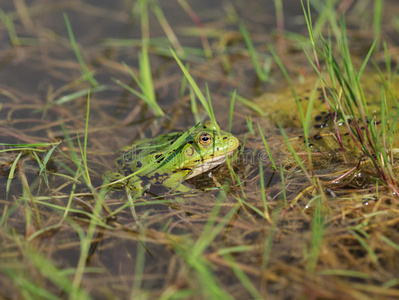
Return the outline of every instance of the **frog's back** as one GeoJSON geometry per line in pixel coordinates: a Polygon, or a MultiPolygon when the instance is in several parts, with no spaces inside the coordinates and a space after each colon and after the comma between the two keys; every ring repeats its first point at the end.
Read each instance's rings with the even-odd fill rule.
{"type": "Polygon", "coordinates": [[[127,146],[121,149],[121,155],[117,158],[115,162],[118,170],[125,174],[126,176],[140,169],[144,166],[150,166],[140,174],[144,175],[152,172],[158,166],[151,167],[152,163],[160,159],[167,149],[181,136],[181,132],[175,132],[158,136],[156,139],[144,139],[136,142],[132,145],[127,146]]]}

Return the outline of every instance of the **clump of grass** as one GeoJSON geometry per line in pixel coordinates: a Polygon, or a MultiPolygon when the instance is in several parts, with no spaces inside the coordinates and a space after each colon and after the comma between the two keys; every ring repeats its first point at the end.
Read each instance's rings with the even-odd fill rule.
{"type": "Polygon", "coordinates": [[[164,116],[164,112],[157,102],[153,85],[148,55],[146,48],[143,48],[143,51],[139,57],[140,65],[141,80],[136,76],[131,68],[123,62],[124,67],[134,80],[137,85],[141,90],[142,94],[126,84],[119,80],[114,78],[113,81],[134,95],[138,97],[144,101],[148,106],[152,108],[156,116],[164,116]]]}
{"type": "MultiPolygon", "coordinates": [[[[141,25],[142,35],[142,51],[139,55],[138,62],[139,60],[140,78],[142,80],[139,80],[132,70],[125,64],[123,64],[124,66],[141,90],[142,93],[137,92],[137,91],[125,84],[119,80],[115,79],[114,80],[117,84],[121,86],[144,101],[148,106],[152,108],[156,116],[165,116],[163,111],[158,104],[156,99],[151,69],[149,56],[148,51],[148,44],[150,39],[149,32],[149,24],[148,15],[147,0],[139,0],[140,10],[141,25]]],[[[159,17],[163,20],[162,16],[162,12],[154,2],[153,7],[157,13],[158,17],[159,17]]]]}
{"type": "MultiPolygon", "coordinates": [[[[89,297],[81,288],[81,284],[84,272],[87,272],[86,263],[94,234],[98,225],[100,224],[104,225],[101,219],[101,211],[103,208],[107,209],[105,204],[97,194],[92,184],[89,172],[88,157],[87,153],[90,109],[90,98],[88,98],[84,138],[83,144],[80,143],[79,135],[77,138],[80,154],[76,153],[75,148],[67,131],[68,130],[64,130],[70,151],[70,158],[76,167],[76,170],[69,169],[75,175],[75,179],[81,179],[90,190],[97,200],[93,210],[86,214],[90,220],[87,232],[73,221],[66,218],[66,214],[70,212],[69,207],[71,201],[74,196],[75,189],[72,188],[69,198],[69,202],[67,207],[61,206],[47,202],[49,198],[40,199],[33,194],[34,183],[30,185],[23,169],[20,165],[19,172],[19,176],[21,180],[23,193],[21,202],[17,202],[16,205],[23,205],[26,198],[31,206],[25,205],[27,241],[31,241],[48,231],[59,228],[63,220],[68,222],[74,229],[77,233],[81,241],[81,249],[77,266],[72,275],[56,268],[54,264],[24,242],[19,241],[21,247],[24,251],[24,256],[29,258],[32,265],[41,276],[56,286],[61,290],[65,290],[72,299],[89,299],[89,297]],[[41,218],[42,211],[39,205],[43,205],[58,211],[63,211],[67,212],[58,224],[46,227],[42,227],[44,222],[41,218]],[[32,220],[35,226],[30,225],[32,220]]],[[[8,194],[11,180],[14,176],[17,164],[19,164],[23,153],[30,151],[37,162],[39,166],[39,173],[47,178],[46,166],[61,142],[50,144],[45,143],[37,144],[17,144],[8,146],[13,146],[12,151],[20,151],[11,168],[7,185],[7,192],[8,194]],[[45,158],[40,158],[37,152],[46,152],[45,158]],[[50,150],[44,150],[37,147],[46,147],[50,150]]],[[[22,294],[28,297],[29,295],[51,299],[55,297],[52,293],[41,288],[35,287],[34,280],[24,276],[22,280],[16,280],[22,294]]],[[[15,279],[19,276],[19,272],[4,265],[1,271],[6,273],[10,278],[15,279]]],[[[6,218],[11,215],[12,211],[8,212],[4,209],[0,224],[5,224],[6,218]]],[[[47,187],[49,182],[45,180],[47,187]]],[[[13,210],[17,209],[17,207],[10,209],[13,210]]]]}
{"type": "Polygon", "coordinates": [[[212,210],[200,236],[194,244],[191,240],[181,241],[177,243],[172,241],[175,251],[183,258],[186,263],[193,271],[201,287],[200,293],[207,298],[218,299],[233,299],[233,297],[220,287],[210,267],[210,264],[204,255],[206,249],[211,246],[211,243],[220,233],[239,208],[239,205],[235,205],[231,210],[222,217],[218,217],[220,211],[223,206],[221,205],[226,198],[223,190],[221,190],[217,199],[216,204],[212,210]]]}
{"type": "Polygon", "coordinates": [[[311,150],[309,144],[309,135],[311,118],[311,114],[315,97],[315,93],[317,85],[313,89],[307,109],[306,114],[304,113],[297,94],[290,78],[287,71],[282,62],[275,52],[271,47],[270,50],[276,62],[282,71],[285,78],[286,79],[294,97],[298,110],[304,133],[306,147],[308,160],[308,169],[310,170],[311,174],[308,173],[307,169],[293,147],[290,143],[283,127],[279,124],[278,124],[282,133],[286,143],[295,160],[298,164],[312,185],[316,187],[316,185],[312,163],[312,157],[311,150]]]}
{"type": "MultiPolygon", "coordinates": [[[[302,4],[307,23],[309,34],[311,38],[315,62],[314,64],[308,55],[308,59],[313,66],[323,84],[325,98],[327,89],[332,97],[327,99],[326,104],[334,123],[338,138],[341,144],[342,154],[345,155],[342,145],[340,135],[337,124],[337,120],[342,120],[345,124],[355,144],[371,162],[382,180],[395,194],[399,193],[398,187],[395,182],[388,157],[393,155],[387,155],[387,149],[382,145],[388,145],[385,138],[388,134],[385,130],[389,129],[392,137],[392,131],[396,126],[396,118],[390,118],[389,122],[387,118],[384,91],[382,94],[382,108],[380,117],[384,123],[380,131],[376,125],[377,122],[368,110],[367,98],[363,91],[360,79],[373,52],[376,42],[371,46],[366,57],[363,62],[358,72],[353,64],[350,54],[344,19],[342,18],[340,22],[341,26],[340,34],[333,37],[338,40],[340,64],[333,53],[331,38],[329,37],[327,42],[321,35],[320,39],[323,46],[322,48],[318,48],[313,31],[309,7],[309,1],[307,12],[302,2],[302,4]],[[319,56],[325,62],[326,66],[332,86],[330,89],[320,67],[319,56]]],[[[389,92],[389,86],[386,84],[387,91],[389,92]]],[[[389,151],[392,153],[392,147],[389,151]]]]}
{"type": "MultiPolygon", "coordinates": [[[[9,200],[9,195],[12,181],[18,172],[23,185],[22,185],[25,193],[32,205],[34,212],[36,225],[40,228],[40,214],[27,182],[26,177],[21,167],[21,161],[23,157],[30,155],[36,159],[40,168],[39,175],[41,175],[48,187],[48,181],[47,177],[46,166],[54,151],[60,143],[42,143],[20,144],[10,144],[0,143],[0,146],[7,147],[6,149],[0,151],[0,153],[13,152],[18,153],[13,159],[8,175],[6,186],[6,191],[5,196],[6,201],[9,200]],[[38,153],[46,153],[45,158],[41,159],[38,153]],[[45,150],[46,148],[50,148],[50,150],[45,150]]],[[[5,223],[10,214],[14,212],[19,203],[12,206],[5,205],[0,221],[0,225],[5,223]]]]}
{"type": "MultiPolygon", "coordinates": [[[[47,258],[38,250],[20,236],[15,234],[12,236],[8,236],[8,242],[14,248],[18,248],[17,252],[26,259],[24,263],[13,259],[7,262],[3,261],[0,267],[0,271],[7,276],[12,279],[14,285],[25,298],[30,299],[34,298],[47,299],[58,299],[60,290],[64,291],[67,295],[75,297],[74,299],[92,299],[81,287],[75,289],[69,276],[75,271],[72,269],[66,270],[56,266],[57,264],[47,258]],[[53,284],[57,289],[52,287],[53,284]]],[[[96,271],[94,268],[90,271],[96,271]]],[[[11,289],[10,285],[7,289],[11,289]]]]}

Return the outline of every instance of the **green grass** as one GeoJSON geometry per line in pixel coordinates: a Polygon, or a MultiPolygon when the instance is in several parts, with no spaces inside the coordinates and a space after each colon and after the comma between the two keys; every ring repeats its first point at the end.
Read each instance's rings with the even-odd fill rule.
{"type": "Polygon", "coordinates": [[[266,62],[264,68],[261,67],[258,58],[257,54],[255,50],[252,42],[244,24],[242,22],[240,25],[240,29],[249,52],[253,66],[258,77],[261,81],[269,81],[270,66],[271,65],[266,62]]]}
{"type": "Polygon", "coordinates": [[[8,14],[3,11],[3,9],[0,9],[0,18],[1,22],[5,25],[6,28],[12,45],[15,46],[20,46],[21,44],[20,38],[19,38],[17,33],[12,19],[8,14]]]}
{"type": "Polygon", "coordinates": [[[13,179],[14,175],[18,162],[20,158],[23,153],[24,152],[20,152],[16,158],[15,159],[11,167],[8,178],[6,188],[6,200],[8,199],[9,189],[10,191],[11,180],[13,179]]]}
{"type": "MultiPolygon", "coordinates": [[[[63,270],[56,267],[53,262],[47,259],[39,252],[30,245],[20,240],[17,240],[17,243],[19,243],[23,251],[24,256],[28,257],[34,268],[45,278],[50,281],[60,289],[65,291],[70,294],[70,299],[91,299],[88,294],[83,291],[80,287],[75,287],[73,283],[69,278],[69,273],[73,273],[73,270],[63,270]]],[[[58,299],[57,295],[52,294],[38,286],[33,282],[22,280],[21,285],[22,290],[27,290],[33,295],[42,296],[49,299],[58,299]]],[[[11,276],[15,276],[16,274],[11,275],[11,276]]]]}
{"type": "Polygon", "coordinates": [[[323,213],[321,197],[316,195],[317,199],[313,199],[314,210],[312,224],[312,238],[308,255],[307,270],[311,272],[314,272],[316,268],[319,255],[321,250],[321,246],[323,241],[324,229],[324,220],[325,218],[323,213]]]}
{"type": "Polygon", "coordinates": [[[377,46],[377,50],[379,50],[380,41],[381,37],[381,28],[383,16],[384,4],[384,0],[374,0],[374,10],[373,23],[373,27],[374,39],[378,42],[377,46]]]}
{"type": "Polygon", "coordinates": [[[270,150],[270,148],[264,135],[260,125],[258,123],[258,129],[261,136],[266,150],[270,159],[272,165],[275,170],[277,169],[277,167],[274,161],[273,156],[270,150]]]}
{"type": "Polygon", "coordinates": [[[72,29],[69,19],[66,13],[63,14],[69,37],[71,45],[74,51],[76,57],[81,67],[83,73],[87,80],[91,83],[93,87],[97,87],[98,83],[93,76],[93,75],[88,68],[79,50],[79,47],[77,43],[74,35],[72,29]]]}
{"type": "Polygon", "coordinates": [[[189,4],[188,4],[186,0],[178,0],[178,2],[189,17],[190,17],[197,27],[200,33],[201,41],[203,49],[203,53],[204,53],[206,58],[210,59],[213,57],[213,53],[211,48],[207,37],[206,32],[203,27],[203,25],[200,19],[196,13],[194,9],[193,10],[189,4]]]}
{"type": "Polygon", "coordinates": [[[153,110],[156,116],[162,116],[165,114],[162,109],[158,104],[156,98],[151,75],[151,71],[148,54],[145,46],[142,51],[144,52],[139,55],[141,80],[136,76],[131,68],[124,63],[123,65],[127,71],[134,80],[137,85],[141,90],[141,93],[119,80],[114,78],[114,82],[141,99],[153,110]]]}
{"type": "Polygon", "coordinates": [[[259,165],[260,183],[261,194],[263,205],[264,215],[267,220],[271,223],[271,220],[267,203],[266,197],[266,193],[264,181],[263,167],[261,161],[259,161],[259,165]]]}
{"type": "Polygon", "coordinates": [[[193,270],[194,274],[200,285],[200,293],[208,299],[235,299],[227,293],[218,285],[217,280],[210,267],[210,264],[204,256],[204,251],[210,246],[212,241],[216,238],[225,227],[227,223],[233,216],[236,212],[239,206],[235,205],[229,212],[222,217],[219,218],[218,216],[222,207],[222,204],[225,199],[225,194],[222,189],[211,212],[201,234],[195,242],[187,241],[178,243],[174,242],[173,245],[175,250],[184,260],[189,267],[193,270]]]}
{"type": "Polygon", "coordinates": [[[173,30],[164,14],[162,9],[157,0],[156,0],[147,1],[151,4],[151,8],[157,18],[163,29],[170,43],[172,44],[178,55],[184,56],[184,50],[181,45],[176,35],[173,30]]]}
{"type": "Polygon", "coordinates": [[[257,104],[250,100],[238,95],[237,98],[238,101],[242,103],[249,108],[255,112],[259,115],[261,116],[265,116],[265,113],[257,104]]]}
{"type": "Polygon", "coordinates": [[[225,254],[224,257],[229,263],[231,268],[235,275],[247,290],[250,294],[252,299],[256,299],[261,300],[259,299],[264,299],[263,297],[260,293],[257,288],[252,281],[245,273],[237,264],[232,256],[228,254],[225,254]]]}
{"type": "MultiPolygon", "coordinates": [[[[373,118],[369,111],[366,97],[364,94],[360,79],[374,51],[377,44],[377,40],[372,44],[358,71],[352,61],[347,37],[345,19],[341,17],[340,24],[340,29],[339,34],[334,30],[334,37],[338,42],[338,49],[333,49],[330,35],[327,41],[322,37],[319,38],[317,43],[311,22],[311,16],[308,3],[307,10],[303,4],[304,14],[306,18],[309,36],[312,41],[312,45],[314,57],[314,62],[307,56],[309,61],[319,76],[324,88],[330,92],[331,96],[326,103],[330,112],[333,107],[339,118],[345,122],[353,141],[369,159],[379,174],[381,179],[393,192],[397,193],[398,189],[394,181],[392,172],[389,168],[390,163],[382,145],[386,145],[386,131],[387,126],[382,126],[382,133],[372,121],[369,127],[369,121],[373,118]],[[320,60],[324,62],[329,75],[329,79],[332,83],[332,87],[327,86],[327,81],[321,72],[320,65],[320,60]],[[324,46],[320,48],[317,46],[320,42],[324,46]],[[359,128],[365,128],[364,132],[359,128]]],[[[336,119],[334,119],[334,123],[339,141],[341,141],[336,119]]],[[[396,119],[392,119],[390,129],[395,128],[396,119]]],[[[381,24],[381,19],[376,17],[375,22],[381,24]]],[[[376,2],[376,6],[381,10],[381,3],[376,2]]],[[[383,108],[381,118],[386,119],[383,108]]],[[[304,123],[305,139],[307,125],[308,124],[304,123]]],[[[376,15],[380,15],[381,12],[376,11],[376,15]]],[[[337,22],[330,20],[330,24],[337,22]]]]}
{"type": "MultiPolygon", "coordinates": [[[[141,299],[142,296],[144,300],[148,298],[141,294],[141,291],[143,282],[143,278],[145,263],[145,256],[146,250],[147,252],[146,246],[144,241],[140,241],[142,242],[137,243],[137,252],[135,269],[134,278],[131,294],[130,298],[133,299],[141,299]]],[[[141,234],[139,238],[140,239],[145,237],[145,228],[141,228],[141,234]]]]}
{"type": "Polygon", "coordinates": [[[205,111],[210,119],[214,124],[217,124],[215,116],[213,112],[209,91],[207,90],[207,97],[206,99],[201,90],[187,69],[177,55],[171,48],[170,50],[171,52],[181,69],[185,77],[188,81],[195,94],[205,110],[205,111]]]}
{"type": "MultiPolygon", "coordinates": [[[[157,1],[140,0],[124,11],[132,12],[130,26],[142,25],[140,39],[119,39],[98,44],[119,50],[116,60],[123,59],[125,49],[140,67],[137,71],[126,64],[113,61],[97,69],[94,63],[87,66],[80,51],[92,58],[99,53],[82,48],[75,39],[68,17],[64,15],[70,41],[83,76],[55,91],[48,87],[49,102],[39,123],[20,131],[13,109],[39,111],[44,108],[35,97],[24,107],[27,96],[3,88],[2,95],[14,94],[11,110],[9,102],[1,103],[2,123],[17,143],[0,143],[2,182],[6,199],[0,199],[1,216],[0,223],[0,281],[24,299],[91,299],[99,296],[136,299],[203,299],[334,298],[346,293],[357,299],[392,297],[398,296],[396,269],[392,259],[399,248],[396,224],[397,175],[395,142],[398,112],[390,107],[397,104],[394,84],[398,69],[393,68],[392,44],[376,40],[366,51],[361,63],[354,59],[344,18],[337,9],[337,1],[313,1],[302,4],[309,37],[301,45],[310,66],[319,77],[310,89],[308,106],[303,110],[292,75],[298,66],[292,67],[279,44],[270,44],[270,54],[262,53],[263,45],[253,43],[242,21],[248,22],[248,29],[257,26],[258,14],[252,19],[236,14],[230,3],[223,4],[230,24],[222,18],[204,27],[201,19],[211,18],[212,12],[194,11],[185,0],[178,1],[184,13],[196,23],[196,32],[191,35],[203,48],[185,47],[181,32],[168,17],[168,7],[157,1]],[[157,197],[138,193],[122,199],[112,199],[106,196],[107,184],[100,188],[102,172],[111,165],[111,153],[123,139],[129,142],[148,135],[185,126],[188,130],[164,152],[178,148],[204,117],[228,125],[228,131],[237,132],[242,142],[240,154],[228,159],[225,166],[190,182],[196,185],[213,179],[213,187],[194,196],[177,199],[170,191],[157,197]],[[338,122],[343,122],[362,158],[367,157],[369,164],[343,160],[347,167],[336,172],[316,169],[317,155],[309,145],[314,131],[312,113],[318,87],[324,89],[329,113],[338,113],[334,125],[339,140],[338,122]],[[259,91],[268,90],[273,81],[260,88],[251,80],[238,77],[250,73],[261,81],[278,80],[281,69],[296,102],[307,153],[299,153],[294,143],[299,130],[281,127],[281,136],[276,136],[267,120],[270,112],[251,100],[259,91]],[[122,124],[118,114],[112,119],[107,107],[125,99],[115,98],[105,99],[97,92],[113,90],[107,85],[100,84],[93,77],[119,71],[129,74],[137,87],[130,86],[116,78],[114,82],[142,100],[152,111],[142,110],[130,125],[122,124]],[[372,62],[381,82],[379,124],[367,121],[374,117],[362,82],[372,62]],[[215,51],[215,37],[221,38],[227,27],[243,37],[243,41],[225,42],[223,52],[215,51]],[[239,161],[247,147],[252,151],[267,151],[268,161],[239,161]],[[214,83],[203,74],[200,85],[195,76],[204,70],[205,58],[213,72],[220,71],[224,77],[214,83]],[[178,96],[171,109],[163,111],[158,102],[157,92],[178,96]],[[163,66],[183,72],[175,82],[164,82],[163,66]],[[226,88],[234,91],[224,110],[219,98],[226,88]],[[355,188],[360,175],[370,179],[365,188],[355,188]],[[159,22],[161,37],[153,37],[152,20],[159,22]],[[380,70],[375,54],[384,55],[385,70],[380,70]],[[61,135],[65,137],[61,142],[47,143],[43,141],[61,135]],[[221,26],[214,36],[209,26],[221,26]],[[72,88],[77,89],[64,96],[59,95],[72,88]],[[245,92],[252,95],[246,98],[237,95],[245,92]],[[290,164],[283,164],[285,157],[292,159],[290,164]],[[54,115],[62,116],[60,120],[51,119],[54,115]],[[53,162],[58,168],[50,172],[53,162]],[[160,57],[166,65],[156,61],[160,57]]],[[[2,10],[0,16],[13,46],[18,46],[21,30],[16,13],[6,14],[2,10]]],[[[370,25],[376,39],[383,37],[384,1],[377,0],[370,25]]],[[[280,42],[293,36],[284,32],[282,1],[275,1],[280,42]]],[[[151,167],[147,166],[119,180],[123,181],[151,167]]],[[[82,15],[99,13],[89,7],[82,9],[82,15]]],[[[342,142],[335,156],[345,155],[342,142]]],[[[109,15],[121,22],[122,18],[110,10],[109,15]]]]}
{"type": "MultiPolygon", "coordinates": [[[[89,218],[88,227],[86,231],[72,221],[70,224],[74,229],[80,240],[80,253],[72,283],[72,287],[69,295],[70,299],[78,299],[81,292],[80,288],[82,283],[83,276],[86,268],[86,264],[94,235],[98,231],[97,226],[101,224],[103,219],[102,212],[103,210],[110,211],[110,210],[96,191],[92,184],[87,159],[88,134],[89,130],[90,104],[90,96],[88,96],[87,101],[86,119],[85,126],[83,147],[78,134],[77,138],[80,154],[76,153],[75,148],[69,135],[68,131],[64,128],[64,132],[70,151],[70,157],[76,168],[75,175],[78,180],[80,177],[90,191],[96,201],[92,211],[88,214],[89,218]]],[[[70,205],[74,192],[74,188],[73,188],[70,195],[68,206],[70,205]]]]}
{"type": "Polygon", "coordinates": [[[234,108],[237,95],[235,90],[232,95],[231,101],[230,104],[230,110],[229,119],[228,132],[231,132],[233,120],[234,108]]]}

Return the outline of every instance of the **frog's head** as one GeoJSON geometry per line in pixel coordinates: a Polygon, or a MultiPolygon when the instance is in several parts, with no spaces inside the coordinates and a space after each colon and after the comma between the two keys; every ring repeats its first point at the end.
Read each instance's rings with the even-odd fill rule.
{"type": "Polygon", "coordinates": [[[180,169],[191,170],[186,179],[191,178],[207,171],[225,162],[227,156],[232,156],[233,153],[239,145],[239,140],[230,133],[218,129],[218,125],[210,121],[208,121],[196,128],[190,136],[191,137],[189,141],[184,147],[183,151],[181,152],[184,157],[180,166],[180,169]]]}

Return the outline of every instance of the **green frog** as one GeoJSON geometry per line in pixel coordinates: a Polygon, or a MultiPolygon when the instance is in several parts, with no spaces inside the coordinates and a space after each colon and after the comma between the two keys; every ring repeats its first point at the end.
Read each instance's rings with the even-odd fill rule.
{"type": "Polygon", "coordinates": [[[118,183],[112,184],[110,190],[123,188],[127,188],[131,195],[141,194],[145,191],[149,191],[151,186],[161,186],[169,190],[179,192],[188,192],[192,190],[181,183],[186,180],[203,173],[221,164],[226,161],[226,157],[231,157],[239,145],[239,141],[236,137],[229,133],[219,129],[218,125],[210,121],[207,121],[203,124],[198,124],[186,132],[177,132],[161,135],[155,138],[141,140],[133,145],[122,148],[123,154],[115,160],[117,172],[108,171],[104,173],[103,177],[107,182],[117,181],[118,183]]]}

